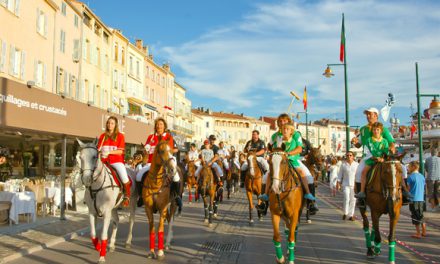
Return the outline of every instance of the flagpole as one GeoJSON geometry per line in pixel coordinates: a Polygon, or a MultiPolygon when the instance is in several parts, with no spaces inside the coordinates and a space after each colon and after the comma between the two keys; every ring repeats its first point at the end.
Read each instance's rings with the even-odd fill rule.
{"type": "Polygon", "coordinates": [[[346,151],[347,153],[350,149],[351,140],[350,139],[350,132],[349,111],[349,101],[348,94],[347,73],[347,61],[346,44],[345,29],[345,25],[344,12],[342,15],[342,25],[344,32],[344,48],[343,46],[344,52],[344,64],[343,62],[344,68],[344,73],[345,93],[345,100],[346,130],[346,151]]]}

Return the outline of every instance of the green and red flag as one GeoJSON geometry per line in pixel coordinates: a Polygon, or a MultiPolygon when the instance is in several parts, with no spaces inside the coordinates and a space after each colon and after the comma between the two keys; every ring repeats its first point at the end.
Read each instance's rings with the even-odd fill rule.
{"type": "Polygon", "coordinates": [[[341,35],[340,52],[340,61],[343,63],[345,60],[345,33],[344,18],[344,14],[342,17],[342,24],[341,35]]]}
{"type": "Polygon", "coordinates": [[[307,110],[307,92],[306,87],[305,85],[303,97],[303,102],[304,110],[307,110]]]}

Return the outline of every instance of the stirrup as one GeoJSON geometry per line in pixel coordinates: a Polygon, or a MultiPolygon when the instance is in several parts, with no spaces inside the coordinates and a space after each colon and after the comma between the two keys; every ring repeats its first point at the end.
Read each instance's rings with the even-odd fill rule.
{"type": "Polygon", "coordinates": [[[360,199],[365,199],[366,197],[366,196],[365,192],[360,192],[354,195],[356,199],[357,198],[360,199]]]}

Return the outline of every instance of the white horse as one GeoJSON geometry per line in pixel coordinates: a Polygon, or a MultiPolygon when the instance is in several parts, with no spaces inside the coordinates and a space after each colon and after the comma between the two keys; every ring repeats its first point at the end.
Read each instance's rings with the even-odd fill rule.
{"type": "MultiPolygon", "coordinates": [[[[114,180],[110,170],[101,162],[96,145],[96,140],[91,143],[84,143],[77,139],[81,148],[79,156],[79,163],[81,171],[81,182],[86,188],[84,200],[87,205],[89,210],[90,228],[91,239],[95,248],[101,254],[97,263],[104,263],[107,250],[108,232],[110,221],[113,223],[113,228],[109,246],[110,252],[114,251],[117,231],[119,221],[119,217],[116,209],[122,201],[121,191],[114,180]],[[100,242],[96,236],[96,230],[95,226],[97,217],[103,217],[103,224],[100,242]]],[[[135,206],[136,200],[133,196],[137,196],[133,183],[132,187],[130,201],[131,207],[135,206]]],[[[131,217],[134,217],[134,211],[131,217]]]]}

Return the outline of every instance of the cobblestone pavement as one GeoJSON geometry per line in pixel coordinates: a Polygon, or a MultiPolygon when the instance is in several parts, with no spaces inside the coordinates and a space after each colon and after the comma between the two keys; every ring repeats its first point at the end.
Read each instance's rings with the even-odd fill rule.
{"type": "MultiPolygon", "coordinates": [[[[219,217],[214,222],[214,226],[210,228],[203,223],[203,208],[202,203],[185,204],[183,215],[175,220],[174,237],[172,249],[167,251],[165,259],[162,263],[186,263],[190,264],[203,263],[274,263],[274,254],[270,216],[266,216],[262,222],[256,221],[254,226],[248,226],[248,203],[243,193],[238,193],[230,200],[226,200],[219,206],[219,217]]],[[[342,194],[331,198],[327,185],[320,184],[318,191],[320,212],[312,218],[312,224],[306,224],[303,218],[297,243],[296,256],[296,263],[369,263],[365,256],[366,251],[360,221],[341,221],[342,194]]],[[[64,263],[95,263],[99,256],[92,248],[88,234],[84,233],[70,240],[46,248],[47,238],[56,239],[65,227],[72,232],[87,225],[85,218],[74,221],[70,218],[65,222],[58,221],[51,228],[35,229],[10,238],[18,239],[13,247],[2,238],[2,247],[13,250],[34,245],[42,245],[43,249],[9,263],[47,263],[51,264],[64,263]]],[[[440,263],[438,246],[440,242],[440,228],[436,227],[435,219],[430,219],[433,224],[428,226],[429,237],[418,241],[409,237],[414,232],[405,207],[396,233],[400,243],[396,250],[396,263],[419,263],[423,262],[440,263]]],[[[121,223],[118,235],[116,251],[107,255],[107,263],[146,263],[159,263],[158,261],[146,259],[146,248],[148,244],[148,227],[144,211],[139,208],[137,212],[133,235],[133,244],[131,249],[123,248],[127,232],[127,223],[121,223]]],[[[382,255],[377,258],[376,262],[383,263],[387,261],[388,247],[384,238],[382,255]]],[[[387,231],[387,216],[380,221],[384,231],[387,231]]],[[[287,246],[283,240],[283,247],[287,246]]]]}

